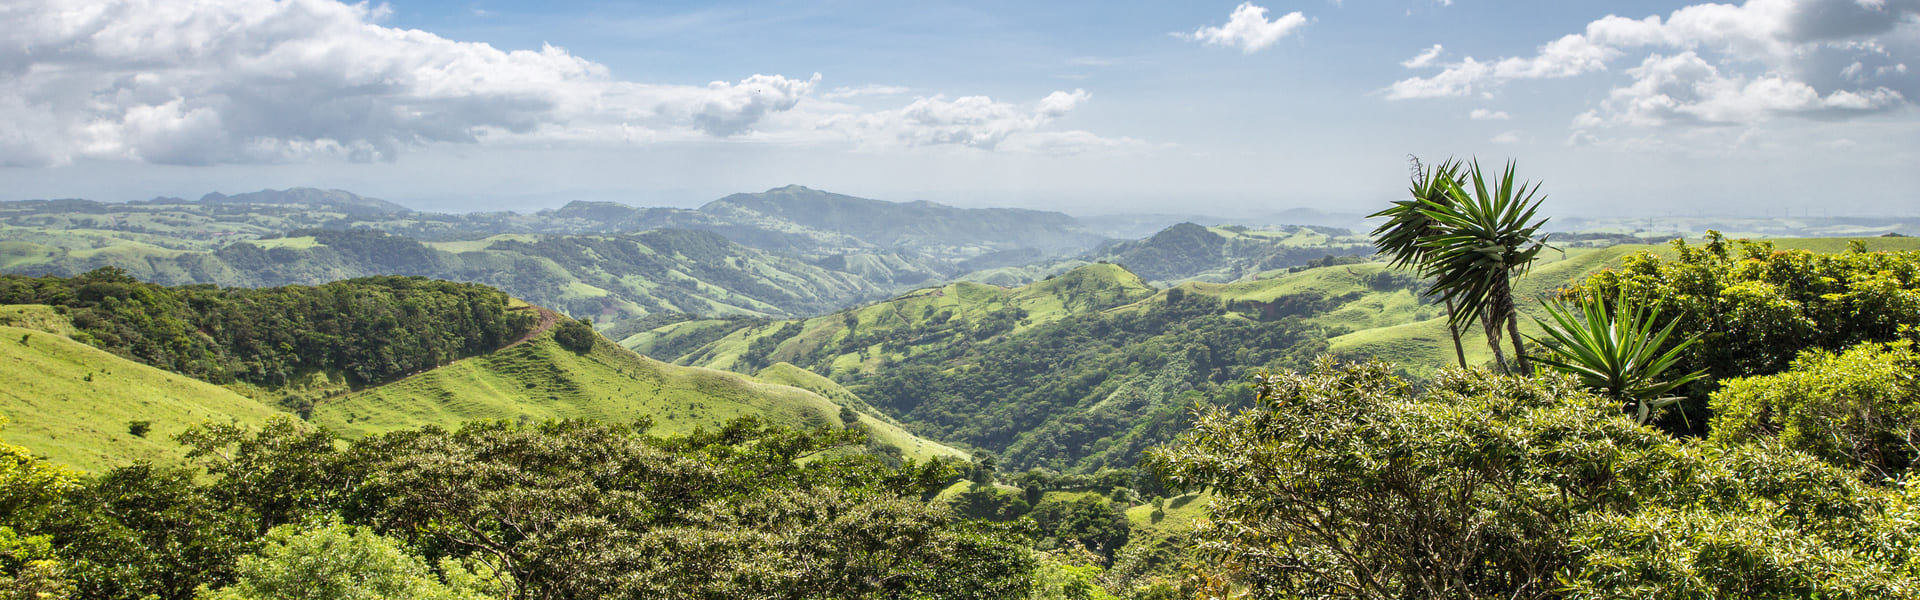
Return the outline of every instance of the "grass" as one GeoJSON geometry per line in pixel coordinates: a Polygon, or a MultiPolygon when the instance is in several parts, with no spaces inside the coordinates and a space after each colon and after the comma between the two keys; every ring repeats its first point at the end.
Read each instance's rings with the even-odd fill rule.
{"type": "Polygon", "coordinates": [[[88,471],[99,471],[140,461],[171,462],[183,459],[186,450],[171,440],[188,426],[211,420],[257,424],[281,412],[224,388],[137,363],[70,339],[57,332],[71,331],[64,318],[44,307],[0,306],[0,342],[0,379],[10,383],[0,387],[0,413],[11,420],[0,432],[0,438],[57,462],[88,471]],[[144,437],[131,434],[129,424],[137,420],[151,423],[144,437]]]}
{"type": "MultiPolygon", "coordinates": [[[[840,405],[814,392],[713,369],[676,366],[649,359],[603,340],[586,354],[565,350],[545,334],[529,342],[487,355],[469,358],[398,381],[323,403],[314,409],[311,420],[349,438],[426,425],[450,428],[474,419],[540,420],[581,417],[608,422],[630,422],[651,417],[655,434],[683,433],[701,427],[712,427],[738,417],[755,416],[790,427],[838,426],[840,405]]],[[[913,458],[960,455],[959,451],[912,436],[890,423],[862,418],[881,441],[891,443],[913,458]]]]}

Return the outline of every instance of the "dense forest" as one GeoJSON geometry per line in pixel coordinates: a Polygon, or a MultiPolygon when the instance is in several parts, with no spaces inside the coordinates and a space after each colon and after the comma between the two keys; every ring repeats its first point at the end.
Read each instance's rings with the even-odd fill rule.
{"type": "Polygon", "coordinates": [[[0,275],[0,304],[44,304],[65,312],[78,331],[77,339],[146,364],[218,383],[241,381],[269,386],[283,385],[304,372],[340,373],[355,385],[379,382],[498,348],[528,332],[536,317],[532,310],[510,310],[507,295],[493,288],[412,277],[372,277],[318,285],[251,289],[204,286],[169,287],[137,281],[116,268],[106,267],[71,278],[0,275]]]}

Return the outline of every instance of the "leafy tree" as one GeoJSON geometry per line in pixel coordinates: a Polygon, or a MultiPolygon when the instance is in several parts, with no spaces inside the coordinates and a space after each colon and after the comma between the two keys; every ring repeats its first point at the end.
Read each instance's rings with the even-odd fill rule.
{"type": "Polygon", "coordinates": [[[1260,406],[1246,411],[1202,410],[1193,431],[1152,455],[1173,483],[1216,490],[1209,520],[1195,531],[1198,554],[1231,570],[1252,597],[1439,598],[1613,598],[1622,597],[1865,598],[1905,596],[1920,585],[1920,526],[1910,492],[1875,489],[1861,484],[1850,472],[1780,447],[1678,441],[1608,409],[1610,400],[1581,391],[1571,378],[1491,376],[1482,372],[1446,371],[1418,393],[1380,364],[1340,366],[1327,361],[1311,373],[1276,377],[1262,388],[1260,406]]]}
{"type": "Polygon", "coordinates": [[[1471,193],[1454,179],[1439,177],[1433,178],[1454,200],[1450,203],[1422,200],[1420,213],[1433,222],[1436,233],[1419,238],[1419,246],[1426,252],[1425,271],[1436,279],[1430,290],[1441,295],[1451,305],[1450,323],[1457,326],[1481,320],[1501,369],[1507,368],[1499,348],[1500,328],[1503,324],[1512,340],[1518,373],[1532,372],[1522,346],[1516,306],[1512,295],[1511,278],[1524,273],[1545,243],[1535,235],[1546,219],[1534,220],[1543,196],[1538,196],[1539,184],[1515,183],[1515,165],[1510,161],[1498,180],[1490,183],[1476,159],[1469,170],[1471,193]]]}
{"type": "Polygon", "coordinates": [[[1660,316],[1657,310],[1647,313],[1627,302],[1619,302],[1611,315],[1603,299],[1588,297],[1579,303],[1580,316],[1553,304],[1544,305],[1553,323],[1536,320],[1556,344],[1542,344],[1551,354],[1536,358],[1541,363],[1579,379],[1584,386],[1620,403],[1644,425],[1657,411],[1684,399],[1678,396],[1665,396],[1670,391],[1706,374],[1702,370],[1669,379],[1660,378],[1681,358],[1682,354],[1698,338],[1683,340],[1669,346],[1668,341],[1678,322],[1670,321],[1663,329],[1653,329],[1660,316]]]}
{"type": "Polygon", "coordinates": [[[881,597],[996,598],[1024,594],[1033,563],[1006,527],[959,519],[945,507],[920,500],[958,475],[944,462],[887,469],[873,456],[833,452],[861,441],[858,430],[787,431],[744,419],[719,429],[670,438],[647,438],[630,427],[566,420],[524,427],[502,422],[473,422],[452,433],[431,428],[372,437],[355,446],[376,474],[359,493],[379,499],[367,518],[439,554],[470,557],[511,578],[513,598],[877,598],[881,597]]]}
{"type": "Polygon", "coordinates": [[[421,557],[410,554],[395,541],[362,527],[330,523],[312,527],[289,525],[274,528],[266,535],[262,548],[255,554],[239,557],[236,566],[237,577],[232,585],[200,595],[204,600],[384,600],[388,599],[475,600],[492,597],[484,576],[472,573],[454,561],[443,561],[442,567],[452,584],[442,581],[421,557]]]}
{"type": "MultiPolygon", "coordinates": [[[[67,597],[73,591],[67,566],[55,552],[51,536],[21,533],[38,528],[51,509],[78,486],[78,474],[33,456],[26,448],[0,443],[0,597],[27,599],[67,597]]],[[[0,416],[0,424],[5,424],[5,418],[0,416]]]]}
{"type": "Polygon", "coordinates": [[[1653,310],[1678,323],[1663,352],[1681,341],[1698,337],[1699,343],[1688,346],[1674,368],[1685,373],[1705,369],[1708,375],[1683,389],[1690,400],[1680,404],[1696,432],[1709,422],[1707,396],[1723,379],[1783,372],[1801,352],[1814,349],[1838,352],[1863,342],[1885,342],[1920,336],[1914,328],[1920,327],[1920,252],[1854,252],[1821,254],[1805,251],[1778,251],[1769,242],[1728,241],[1719,233],[1709,231],[1704,244],[1694,245],[1675,239],[1672,259],[1645,252],[1623,258],[1620,268],[1597,272],[1567,294],[1574,297],[1614,298],[1653,310]]]}
{"type": "Polygon", "coordinates": [[[579,353],[590,351],[593,346],[598,335],[591,326],[578,320],[563,317],[558,324],[553,334],[555,341],[564,348],[579,353]]]}
{"type": "Polygon", "coordinates": [[[1904,479],[1912,470],[1920,445],[1920,352],[1915,351],[1911,340],[1885,344],[1865,343],[1838,353],[1815,349],[1802,354],[1788,371],[1773,375],[1728,379],[1712,396],[1712,438],[1735,443],[1777,437],[1782,445],[1801,450],[1846,467],[1858,469],[1872,481],[1904,479]]]}
{"type": "Polygon", "coordinates": [[[35,531],[50,536],[80,598],[139,600],[155,597],[164,600],[189,600],[200,585],[220,585],[232,580],[235,559],[252,551],[254,529],[245,516],[231,511],[195,482],[195,473],[188,469],[159,467],[142,463],[116,469],[89,480],[62,499],[35,531]]]}

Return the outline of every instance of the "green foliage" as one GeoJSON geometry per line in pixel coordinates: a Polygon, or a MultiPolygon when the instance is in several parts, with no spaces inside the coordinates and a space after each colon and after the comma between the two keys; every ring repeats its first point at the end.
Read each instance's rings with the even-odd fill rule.
{"type": "Polygon", "coordinates": [[[577,353],[583,353],[591,350],[599,336],[590,325],[571,318],[561,318],[558,323],[553,335],[555,341],[565,348],[577,353]]]}
{"type": "Polygon", "coordinates": [[[1783,446],[1810,453],[1846,468],[1860,469],[1870,480],[1905,479],[1913,467],[1920,439],[1920,355],[1909,340],[1886,344],[1865,343],[1838,353],[1817,349],[1802,354],[1788,371],[1772,375],[1730,379],[1712,395],[1712,438],[1718,441],[1747,442],[1776,436],[1783,446]]]}
{"type": "Polygon", "coordinates": [[[1675,368],[1685,373],[1705,369],[1710,375],[1686,389],[1692,401],[1685,405],[1695,425],[1704,424],[1705,399],[1717,380],[1782,372],[1805,349],[1837,351],[1865,342],[1886,342],[1902,338],[1902,329],[1920,326],[1920,252],[1852,252],[1833,254],[1775,250],[1770,242],[1728,242],[1716,232],[1709,232],[1705,245],[1693,246],[1676,239],[1673,245],[1676,257],[1668,260],[1647,252],[1626,257],[1619,269],[1598,272],[1568,293],[1573,296],[1613,298],[1655,310],[1679,323],[1662,353],[1684,340],[1697,337],[1701,341],[1686,348],[1675,368]]]}
{"type": "Polygon", "coordinates": [[[1423,274],[1435,277],[1430,293],[1441,295],[1451,308],[1450,323],[1459,328],[1484,320],[1490,346],[1495,349],[1498,362],[1499,328],[1504,323],[1511,333],[1519,372],[1530,372],[1521,343],[1511,281],[1514,275],[1523,274],[1545,244],[1535,234],[1547,219],[1534,219],[1543,197],[1536,198],[1540,184],[1515,183],[1515,165],[1510,161],[1499,179],[1490,185],[1476,159],[1468,172],[1472,187],[1471,194],[1454,178],[1441,175],[1430,179],[1443,188],[1452,202],[1421,201],[1420,213],[1429,220],[1432,233],[1418,238],[1418,245],[1426,254],[1420,263],[1423,274]]]}
{"type": "Polygon", "coordinates": [[[266,385],[285,385],[303,371],[340,371],[355,383],[378,382],[499,347],[521,335],[532,325],[532,314],[507,310],[507,295],[481,286],[405,277],[377,277],[318,285],[259,289],[224,289],[209,287],[168,287],[138,282],[118,268],[106,267],[72,278],[0,276],[0,304],[47,304],[67,309],[80,339],[140,362],[214,382],[242,381],[266,385]]]}
{"type": "Polygon", "coordinates": [[[233,585],[199,595],[205,600],[386,600],[390,599],[469,600],[498,597],[497,591],[483,588],[485,578],[466,570],[455,561],[441,563],[453,585],[444,582],[428,567],[425,560],[406,551],[395,541],[363,527],[329,523],[312,527],[293,525],[279,526],[268,532],[259,551],[239,558],[235,568],[237,575],[233,585]]]}
{"type": "Polygon", "coordinates": [[[1657,310],[1649,314],[1628,302],[1618,302],[1611,316],[1603,299],[1589,297],[1579,303],[1581,314],[1577,317],[1568,309],[1550,304],[1544,306],[1554,323],[1536,320],[1556,344],[1543,344],[1552,355],[1535,357],[1539,362],[1579,379],[1584,386],[1624,405],[1640,423],[1647,423],[1656,411],[1682,399],[1664,395],[1669,391],[1705,375],[1703,370],[1668,379],[1661,377],[1697,339],[1681,340],[1669,346],[1668,341],[1678,322],[1670,322],[1663,329],[1653,329],[1660,316],[1657,310]]]}
{"type": "Polygon", "coordinates": [[[228,509],[213,493],[195,484],[196,473],[187,469],[159,467],[142,463],[114,470],[88,480],[62,500],[44,521],[32,525],[30,531],[50,537],[81,598],[136,600],[152,597],[164,600],[189,600],[200,585],[221,585],[231,581],[235,559],[251,551],[256,530],[243,515],[228,509]]]}
{"type": "Polygon", "coordinates": [[[1107,592],[1101,585],[1103,570],[1100,565],[1102,560],[1100,556],[1077,545],[1069,545],[1062,548],[1038,554],[1039,566],[1036,572],[1036,584],[1029,598],[1033,600],[1117,600],[1117,597],[1107,592]]]}
{"type": "Polygon", "coordinates": [[[1073,494],[1050,497],[1037,504],[1028,515],[1039,527],[1040,539],[1037,545],[1044,549],[1071,547],[1083,548],[1100,556],[1103,562],[1110,561],[1116,552],[1128,542],[1131,526],[1123,511],[1124,506],[1117,506],[1106,498],[1090,494],[1073,494]]]}
{"type": "Polygon", "coordinates": [[[955,473],[944,462],[887,469],[868,456],[834,456],[823,452],[858,440],[856,431],[793,432],[769,428],[747,421],[678,438],[650,439],[623,427],[565,420],[526,428],[502,423],[474,423],[453,432],[430,430],[389,433],[359,443],[380,476],[366,490],[382,499],[374,518],[432,548],[473,550],[472,557],[513,578],[517,596],[727,598],[883,597],[994,598],[1023,592],[1032,560],[1009,541],[1010,530],[956,519],[950,511],[918,500],[955,473]]]}
{"type": "Polygon", "coordinates": [[[1232,569],[1254,597],[1337,596],[1355,598],[1554,598],[1567,591],[1581,597],[1884,597],[1920,584],[1912,503],[1893,493],[1864,486],[1846,471],[1780,447],[1678,442],[1607,409],[1608,400],[1579,391],[1571,379],[1502,377],[1449,370],[1418,394],[1377,363],[1341,367],[1326,362],[1312,373],[1271,378],[1259,407],[1245,411],[1203,410],[1190,434],[1152,455],[1173,483],[1216,490],[1210,521],[1196,532],[1198,553],[1232,569]]]}

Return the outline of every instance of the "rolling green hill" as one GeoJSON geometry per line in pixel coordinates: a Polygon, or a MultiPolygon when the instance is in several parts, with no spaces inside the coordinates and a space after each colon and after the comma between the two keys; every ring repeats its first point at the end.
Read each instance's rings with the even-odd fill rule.
{"type": "Polygon", "coordinates": [[[193,424],[211,420],[257,424],[280,411],[221,387],[137,363],[65,337],[73,331],[65,318],[46,306],[0,305],[0,382],[0,413],[10,420],[0,431],[0,439],[26,447],[54,461],[93,472],[142,460],[161,462],[182,459],[186,450],[172,441],[173,436],[193,424]],[[141,436],[130,432],[130,423],[145,420],[150,426],[141,436]]]}
{"type": "Polygon", "coordinates": [[[1238,226],[1204,227],[1191,223],[1182,223],[1168,228],[1144,239],[1116,243],[1086,255],[1081,259],[1109,261],[1123,265],[1143,278],[1160,286],[1192,280],[1224,283],[1241,279],[1256,273],[1301,265],[1326,256],[1372,255],[1375,251],[1367,238],[1339,229],[1312,227],[1294,227],[1276,230],[1256,230],[1238,226]]]}
{"type": "MultiPolygon", "coordinates": [[[[578,353],[565,349],[548,333],[497,352],[458,361],[402,380],[323,402],[314,409],[310,420],[348,437],[429,425],[448,427],[473,419],[540,420],[562,418],[586,418],[619,423],[651,417],[656,433],[681,433],[697,427],[713,427],[735,418],[752,415],[792,427],[842,426],[839,403],[819,393],[787,384],[796,383],[834,394],[837,386],[776,369],[766,380],[710,369],[674,366],[648,359],[600,338],[588,352],[578,353]]],[[[909,458],[924,459],[940,456],[966,458],[961,451],[912,436],[863,405],[856,405],[858,420],[879,444],[896,448],[909,458]]]]}
{"type": "MultiPolygon", "coordinates": [[[[1233,283],[1190,282],[1157,291],[1117,265],[1092,264],[1034,285],[1011,289],[965,282],[920,290],[883,302],[803,321],[686,321],[632,336],[622,342],[638,351],[680,364],[753,372],[765,364],[784,361],[826,376],[920,434],[993,451],[1012,469],[1042,467],[1081,472],[1132,465],[1138,452],[1184,427],[1185,410],[1197,402],[1238,404],[1250,398],[1243,378],[1255,368],[1301,368],[1323,351],[1345,359],[1375,358],[1396,363],[1404,373],[1421,378],[1455,361],[1442,306],[1421,295],[1425,285],[1410,274],[1365,262],[1270,271],[1233,283]]],[[[1638,251],[1666,252],[1667,246],[1638,245],[1549,251],[1514,288],[1529,314],[1551,292],[1638,251]]],[[[1472,364],[1489,360],[1482,337],[1466,334],[1463,345],[1472,364]]],[[[1847,247],[1847,241],[1779,240],[1777,247],[1847,247]]],[[[1868,250],[1906,248],[1909,238],[1868,238],[1868,250]]]]}

